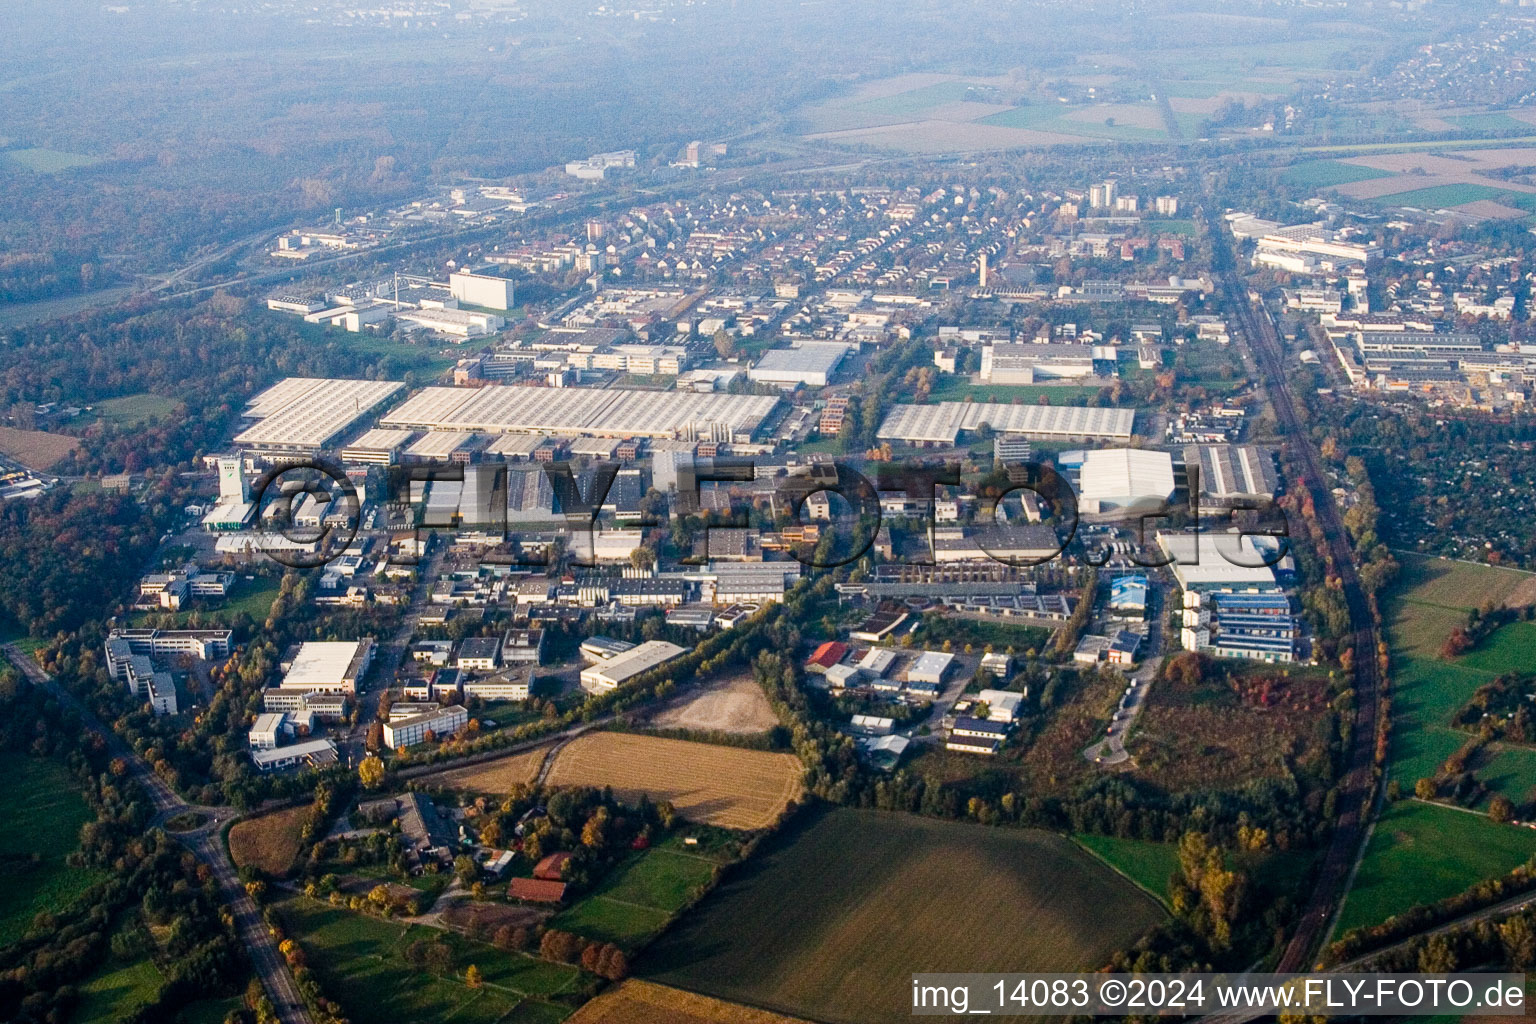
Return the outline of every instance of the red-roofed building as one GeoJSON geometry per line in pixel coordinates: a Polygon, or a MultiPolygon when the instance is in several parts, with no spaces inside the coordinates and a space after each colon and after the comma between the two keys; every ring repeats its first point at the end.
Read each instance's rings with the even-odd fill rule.
{"type": "Polygon", "coordinates": [[[829,641],[823,643],[815,650],[806,663],[806,671],[822,674],[842,661],[848,651],[847,644],[835,641],[829,641]]]}
{"type": "Polygon", "coordinates": [[[572,856],[570,852],[560,851],[548,855],[540,860],[534,867],[533,878],[548,881],[558,881],[562,879],[564,865],[572,856]]]}
{"type": "Polygon", "coordinates": [[[510,899],[541,903],[560,903],[564,898],[566,887],[564,882],[525,878],[515,878],[509,883],[508,894],[510,899]]]}

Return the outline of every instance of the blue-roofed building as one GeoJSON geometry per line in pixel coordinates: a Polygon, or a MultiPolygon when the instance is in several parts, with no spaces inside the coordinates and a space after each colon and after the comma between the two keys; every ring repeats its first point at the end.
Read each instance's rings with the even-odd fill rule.
{"type": "Polygon", "coordinates": [[[1115,578],[1111,583],[1109,608],[1112,613],[1120,617],[1143,618],[1146,614],[1149,590],[1148,578],[1140,573],[1115,578]]]}
{"type": "Polygon", "coordinates": [[[1289,597],[1281,593],[1214,594],[1204,608],[1185,608],[1182,637],[1185,648],[1205,651],[1216,656],[1284,663],[1294,662],[1301,630],[1299,621],[1292,611],[1289,597]]]}

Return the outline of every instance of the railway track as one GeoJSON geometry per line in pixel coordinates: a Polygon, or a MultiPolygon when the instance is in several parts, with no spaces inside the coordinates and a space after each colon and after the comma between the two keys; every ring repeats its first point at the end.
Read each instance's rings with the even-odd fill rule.
{"type": "Polygon", "coordinates": [[[1256,361],[1278,423],[1294,461],[1302,467],[1302,480],[1294,481],[1310,493],[1317,523],[1324,534],[1334,574],[1339,578],[1351,621],[1356,709],[1346,766],[1337,786],[1335,829],[1302,917],[1275,970],[1294,973],[1309,968],[1343,897],[1369,828],[1375,795],[1374,760],[1382,679],[1377,656],[1378,636],[1371,608],[1358,574],[1350,542],[1316,450],[1302,424],[1284,371],[1283,350],[1277,330],[1268,313],[1255,306],[1241,280],[1219,216],[1209,204],[1207,210],[1216,272],[1234,326],[1256,361]]]}

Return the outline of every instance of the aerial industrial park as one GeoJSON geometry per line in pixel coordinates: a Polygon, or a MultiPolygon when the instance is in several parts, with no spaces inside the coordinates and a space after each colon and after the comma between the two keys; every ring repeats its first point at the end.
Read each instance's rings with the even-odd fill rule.
{"type": "Polygon", "coordinates": [[[1536,956],[1536,519],[1536,320],[1536,25],[1522,4],[1288,0],[820,5],[416,3],[152,3],[17,14],[0,142],[0,533],[0,806],[13,826],[0,841],[0,1019],[27,1024],[874,1024],[919,1015],[1317,1020],[1372,1015],[1472,1021],[1522,1013],[1536,956]],[[1291,1001],[1296,991],[1402,981],[1439,987],[1421,1004],[1291,1001]],[[1144,987],[1149,1004],[1114,1003],[1114,985],[1144,987]]]}

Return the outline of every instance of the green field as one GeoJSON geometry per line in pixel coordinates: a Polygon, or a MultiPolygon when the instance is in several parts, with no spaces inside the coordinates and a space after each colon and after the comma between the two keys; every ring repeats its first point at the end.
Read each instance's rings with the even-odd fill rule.
{"type": "Polygon", "coordinates": [[[1173,218],[1171,219],[1149,219],[1144,222],[1149,233],[1158,234],[1172,234],[1193,237],[1197,232],[1196,222],[1192,219],[1182,218],[1173,218]]]}
{"type": "Polygon", "coordinates": [[[559,1021],[570,1009],[547,1000],[575,987],[580,970],[502,951],[449,932],[389,922],[342,910],[297,896],[277,905],[287,931],[299,940],[328,995],[341,1003],[353,1024],[399,1024],[403,1021],[452,1021],[457,1024],[523,1021],[559,1021]],[[444,941],[455,951],[452,974],[440,977],[409,965],[404,958],[404,950],[419,939],[444,941]],[[486,984],[478,991],[469,989],[462,980],[462,971],[472,963],[481,969],[486,984]]]}
{"type": "Polygon", "coordinates": [[[1382,196],[1376,201],[1393,206],[1407,206],[1431,210],[1451,207],[1482,200],[1492,200],[1499,201],[1510,194],[1506,190],[1478,184],[1452,184],[1428,187],[1382,196]]]}
{"type": "Polygon", "coordinates": [[[1285,183],[1320,188],[1328,188],[1349,183],[1392,176],[1392,172],[1357,166],[1334,160],[1313,160],[1290,166],[1280,176],[1285,183]]]}
{"type": "Polygon", "coordinates": [[[831,1024],[879,1024],[906,1017],[911,973],[927,971],[1066,971],[1095,969],[1164,917],[1158,903],[1065,838],[1037,831],[989,828],[873,811],[841,809],[805,815],[786,833],[775,838],[641,958],[639,973],[652,980],[831,1024]]]}
{"type": "MultiPolygon", "coordinates": [[[[1382,605],[1392,657],[1393,727],[1388,774],[1410,793],[1417,779],[1434,775],[1444,761],[1464,744],[1471,734],[1452,727],[1451,719],[1480,686],[1513,667],[1529,668],[1536,658],[1536,625],[1520,622],[1503,627],[1472,652],[1451,662],[1441,657],[1441,648],[1452,629],[1466,624],[1467,612],[1488,602],[1499,603],[1533,597],[1531,573],[1398,552],[1402,572],[1382,605]]],[[[1377,923],[1414,905],[1450,896],[1483,879],[1509,870],[1536,850],[1536,833],[1491,822],[1485,817],[1454,808],[1408,801],[1391,806],[1376,826],[1336,931],[1377,923]]],[[[1475,771],[1491,791],[1521,803],[1536,789],[1536,751],[1494,744],[1475,771]]]]}
{"type": "Polygon", "coordinates": [[[77,153],[41,148],[22,148],[0,152],[0,160],[23,169],[39,173],[53,173],[79,167],[93,165],[100,162],[99,158],[77,153]]]}
{"type": "Polygon", "coordinates": [[[43,642],[26,634],[15,622],[7,620],[0,620],[0,644],[13,644],[23,653],[31,655],[41,646],[43,642]]]}
{"type": "Polygon", "coordinates": [[[0,774],[8,781],[0,800],[0,820],[6,821],[6,828],[0,831],[0,865],[4,865],[7,885],[0,889],[0,947],[21,938],[38,912],[64,909],[102,876],[96,870],[79,870],[68,867],[66,857],[78,847],[80,828],[93,817],[66,769],[55,762],[11,752],[0,752],[0,774]]]}
{"type": "Polygon", "coordinates": [[[71,1018],[72,1024],[112,1024],[123,1019],[140,1006],[153,1000],[159,989],[162,979],[160,972],[146,956],[127,963],[114,961],[80,985],[80,1002],[71,1018]]]}
{"type": "Polygon", "coordinates": [[[1150,128],[1090,119],[1082,120],[1066,116],[1092,108],[1082,105],[1057,104],[1051,105],[1040,104],[1016,107],[977,119],[977,124],[1026,129],[1085,137],[1125,141],[1167,141],[1167,131],[1162,128],[1150,128]]]}
{"type": "Polygon", "coordinates": [[[187,1024],[223,1024],[230,1011],[244,1008],[244,1000],[240,996],[221,999],[202,999],[188,1005],[179,1012],[187,1024]]]}
{"type": "Polygon", "coordinates": [[[239,576],[231,589],[231,596],[224,604],[208,609],[187,609],[172,613],[161,611],[141,612],[134,615],[134,622],[142,622],[152,618],[157,621],[169,614],[173,614],[178,626],[184,626],[195,614],[205,621],[229,622],[242,613],[247,614],[257,623],[265,622],[282,583],[279,578],[258,576],[249,581],[239,576]]]}
{"type": "Polygon", "coordinates": [[[1043,395],[1053,405],[1065,405],[1078,404],[1093,398],[1102,390],[1102,385],[1087,386],[1075,385],[972,385],[967,375],[939,374],[930,393],[929,402],[956,401],[992,402],[1011,405],[1015,400],[1023,404],[1038,404],[1043,395]]]}
{"type": "Polygon", "coordinates": [[[1137,840],[1090,834],[1078,834],[1073,837],[1080,845],[1143,888],[1151,892],[1164,902],[1168,899],[1170,878],[1179,871],[1177,847],[1173,844],[1137,840]]]}
{"type": "Polygon", "coordinates": [[[1465,130],[1476,132],[1527,132],[1532,128],[1532,124],[1501,112],[1486,112],[1477,114],[1450,116],[1444,119],[1465,130]]]}
{"type": "MultiPolygon", "coordinates": [[[[1516,623],[1503,627],[1472,652],[1452,662],[1440,658],[1440,649],[1452,629],[1465,624],[1467,611],[1488,601],[1502,603],[1533,576],[1518,571],[1402,553],[1398,555],[1403,571],[1383,605],[1387,639],[1393,654],[1393,728],[1390,775],[1409,791],[1417,779],[1434,775],[1439,766],[1467,740],[1469,733],[1451,727],[1450,720],[1479,687],[1511,668],[1530,667],[1536,659],[1536,624],[1516,623]]],[[[1525,800],[1536,781],[1536,753],[1521,750],[1495,751],[1492,772],[1483,777],[1490,787],[1516,801],[1525,800]]]]}
{"type": "Polygon", "coordinates": [[[701,856],[670,849],[651,849],[619,870],[599,888],[556,918],[552,925],[595,940],[614,942],[632,951],[659,932],[676,912],[689,904],[710,881],[716,862],[701,856]]]}
{"type": "Polygon", "coordinates": [[[1482,815],[1416,800],[1405,800],[1389,806],[1375,826],[1351,890],[1341,912],[1336,936],[1358,927],[1375,925],[1416,905],[1430,903],[1459,893],[1481,880],[1506,873],[1536,854],[1536,832],[1518,827],[1494,824],[1482,815]]]}
{"type": "Polygon", "coordinates": [[[938,107],[967,100],[971,84],[961,81],[943,81],[908,91],[863,101],[852,105],[856,109],[882,115],[910,116],[917,115],[938,107]]]}
{"type": "Polygon", "coordinates": [[[94,404],[94,412],[101,421],[115,426],[132,427],[146,423],[153,419],[165,420],[181,412],[182,404],[173,398],[147,393],[140,393],[101,401],[94,404]]]}

